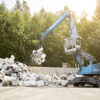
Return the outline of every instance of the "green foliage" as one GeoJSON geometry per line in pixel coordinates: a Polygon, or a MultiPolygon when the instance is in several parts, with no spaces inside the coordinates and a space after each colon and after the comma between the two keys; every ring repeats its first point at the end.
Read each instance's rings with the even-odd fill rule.
{"type": "Polygon", "coordinates": [[[95,16],[98,18],[100,18],[100,0],[96,0],[96,5],[95,16]]]}
{"type": "MultiPolygon", "coordinates": [[[[8,57],[13,54],[16,58],[16,60],[20,61],[29,65],[33,65],[35,64],[31,62],[31,56],[30,58],[33,49],[37,49],[42,33],[54,23],[65,11],[69,11],[69,9],[68,7],[64,7],[64,10],[54,14],[49,12],[46,12],[44,8],[41,9],[40,12],[36,13],[32,16],[30,14],[29,8],[26,2],[24,0],[21,6],[19,0],[16,0],[15,10],[9,11],[6,8],[4,3],[0,4],[0,57],[4,57],[2,58],[8,57]]],[[[45,38],[43,43],[44,51],[46,54],[47,55],[46,60],[42,65],[43,66],[52,66],[50,67],[56,66],[54,67],[62,66],[62,62],[66,62],[72,65],[73,66],[74,61],[71,55],[69,55],[65,54],[64,49],[64,39],[68,37],[70,32],[69,27],[68,28],[69,21],[65,19],[65,21],[64,21],[58,26],[45,38]]],[[[88,52],[97,58],[97,61],[100,61],[100,19],[98,14],[100,10],[98,7],[96,10],[96,14],[91,21],[86,18],[88,17],[85,16],[80,19],[80,22],[77,22],[75,13],[73,16],[77,27],[77,30],[79,34],[82,38],[82,49],[88,52]]]]}
{"type": "Polygon", "coordinates": [[[22,10],[20,0],[16,0],[15,10],[22,10]]]}

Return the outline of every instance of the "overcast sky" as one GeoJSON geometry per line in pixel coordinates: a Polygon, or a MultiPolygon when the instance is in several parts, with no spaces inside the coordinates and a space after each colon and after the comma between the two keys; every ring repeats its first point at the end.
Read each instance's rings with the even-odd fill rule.
{"type": "MultiPolygon", "coordinates": [[[[89,17],[92,16],[96,7],[96,0],[25,0],[27,3],[30,9],[31,14],[33,15],[34,12],[38,12],[42,7],[47,11],[52,12],[56,12],[62,10],[63,10],[64,6],[68,6],[71,10],[75,11],[78,16],[80,16],[83,10],[85,10],[89,16],[89,17]]],[[[13,8],[16,2],[16,0],[4,0],[0,0],[0,3],[3,1],[5,2],[6,6],[9,10],[13,8]]],[[[23,0],[20,0],[21,3],[23,0]]]]}

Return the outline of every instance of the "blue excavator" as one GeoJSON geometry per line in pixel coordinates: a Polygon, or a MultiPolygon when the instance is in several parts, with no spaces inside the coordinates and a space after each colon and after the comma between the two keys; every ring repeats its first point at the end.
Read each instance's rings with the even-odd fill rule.
{"type": "Polygon", "coordinates": [[[65,43],[64,47],[65,53],[72,55],[73,55],[73,58],[74,56],[76,62],[78,63],[74,65],[80,66],[79,67],[79,71],[78,69],[77,75],[79,75],[79,77],[76,77],[68,82],[65,86],[67,86],[71,84],[72,84],[76,87],[82,86],[82,87],[87,85],[91,85],[97,87],[99,87],[100,86],[100,82],[99,77],[100,79],[99,75],[100,77],[100,63],[96,63],[96,59],[91,55],[89,53],[85,52],[81,49],[81,43],[82,37],[79,36],[77,32],[73,17],[72,18],[72,14],[67,11],[59,18],[59,19],[44,32],[41,37],[38,50],[37,50],[38,52],[33,53],[32,56],[33,61],[37,61],[34,59],[37,58],[35,57],[40,58],[42,57],[38,55],[42,53],[39,53],[39,49],[40,51],[42,50],[43,52],[43,49],[40,48],[42,48],[42,44],[45,37],[49,34],[50,34],[51,31],[58,26],[61,22],[67,18],[69,18],[70,22],[70,26],[69,24],[70,30],[70,37],[65,39],[64,38],[65,43]],[[90,63],[86,66],[84,66],[84,62],[83,58],[86,58],[89,62],[90,63]],[[37,55],[39,56],[36,56],[37,55]]]}

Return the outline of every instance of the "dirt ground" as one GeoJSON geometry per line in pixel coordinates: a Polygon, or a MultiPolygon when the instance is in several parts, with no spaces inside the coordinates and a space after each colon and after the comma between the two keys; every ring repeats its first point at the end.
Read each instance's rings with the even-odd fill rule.
{"type": "Polygon", "coordinates": [[[66,87],[68,88],[62,87],[57,88],[59,87],[0,87],[0,100],[100,100],[100,88],[78,88],[66,87]]]}

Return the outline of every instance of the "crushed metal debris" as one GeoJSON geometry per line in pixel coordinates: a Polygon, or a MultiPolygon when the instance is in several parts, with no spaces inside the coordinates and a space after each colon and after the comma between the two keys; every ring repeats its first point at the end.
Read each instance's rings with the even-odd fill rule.
{"type": "Polygon", "coordinates": [[[45,63],[45,59],[46,55],[47,54],[43,53],[43,48],[42,47],[37,50],[33,50],[32,52],[32,56],[31,54],[32,58],[32,61],[39,65],[41,65],[44,61],[45,63]]]}
{"type": "Polygon", "coordinates": [[[6,58],[4,59],[0,58],[0,86],[21,86],[36,87],[51,86],[63,86],[70,80],[74,78],[74,77],[73,73],[67,73],[60,75],[55,74],[53,75],[49,75],[48,73],[48,75],[33,73],[28,70],[28,66],[24,64],[19,62],[15,62],[15,60],[14,62],[15,58],[12,54],[10,58],[6,58]]]}

